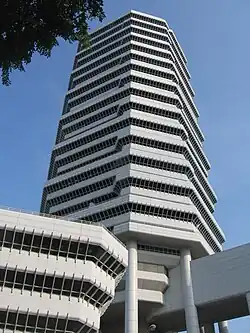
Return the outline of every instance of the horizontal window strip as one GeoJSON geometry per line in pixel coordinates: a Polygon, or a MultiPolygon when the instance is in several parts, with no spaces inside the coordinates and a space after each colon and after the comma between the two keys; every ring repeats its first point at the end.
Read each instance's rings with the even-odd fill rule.
{"type": "Polygon", "coordinates": [[[73,191],[69,192],[66,193],[51,199],[47,201],[47,203],[48,207],[52,207],[52,206],[60,204],[86,195],[113,185],[115,181],[115,176],[111,177],[105,179],[80,188],[73,191]]]}
{"type": "Polygon", "coordinates": [[[70,278],[64,274],[63,276],[54,275],[39,272],[36,270],[32,272],[26,268],[25,271],[11,268],[6,267],[4,268],[0,268],[0,288],[2,289],[7,288],[24,291],[22,290],[30,291],[32,296],[33,291],[41,294],[39,295],[46,294],[64,296],[75,298],[87,301],[98,308],[102,306],[104,300],[108,301],[112,299],[112,297],[93,283],[86,281],[86,277],[81,279],[75,277],[74,275],[70,278]]]}
{"type": "MultiPolygon", "coordinates": [[[[129,136],[119,140],[115,149],[108,154],[104,156],[104,155],[95,160],[100,160],[115,153],[119,152],[122,147],[126,144],[133,143],[155,148],[158,149],[165,150],[181,154],[183,154],[191,164],[193,166],[195,173],[203,188],[212,202],[213,202],[211,194],[211,190],[207,182],[196,166],[195,163],[187,149],[185,147],[151,139],[135,136],[129,136]]],[[[204,201],[211,212],[213,213],[214,209],[204,194],[202,189],[197,181],[193,178],[192,182],[204,201]]],[[[69,168],[61,172],[60,171],[60,175],[77,169],[92,162],[90,158],[90,160],[79,164],[73,167],[69,167],[69,168]]],[[[191,175],[193,173],[190,171],[191,175]]]]}
{"type": "Polygon", "coordinates": [[[55,156],[58,156],[72,150],[82,146],[83,145],[105,136],[109,134],[117,131],[128,126],[136,126],[153,130],[160,132],[167,133],[173,135],[180,136],[183,140],[187,139],[185,132],[180,128],[169,125],[164,125],[162,124],[131,117],[119,121],[113,124],[98,130],[95,132],[80,138],[74,141],[56,149],[54,151],[55,156]]]}
{"type": "MultiPolygon", "coordinates": [[[[159,161],[135,156],[131,155],[133,156],[126,157],[107,164],[97,168],[91,170],[84,173],[86,178],[84,179],[89,179],[98,175],[109,171],[115,168],[120,167],[129,163],[132,163],[140,165],[144,165],[155,168],[167,170],[174,172],[178,172],[181,173],[186,174],[193,184],[197,191],[200,195],[203,201],[211,212],[213,212],[213,208],[210,203],[207,199],[202,190],[199,184],[193,177],[192,173],[188,167],[181,166],[176,164],[159,161]]],[[[107,197],[102,195],[101,201],[108,200],[115,197],[117,194],[117,190],[113,193],[109,193],[107,197]]],[[[85,209],[89,207],[89,205],[92,201],[92,198],[90,201],[80,204],[81,209],[85,209]]],[[[59,215],[66,215],[73,212],[73,208],[68,213],[68,209],[62,211],[59,215]]],[[[57,190],[53,186],[53,190],[45,190],[49,192],[52,191],[53,192],[57,190]]],[[[49,213],[49,206],[46,206],[46,212],[49,213]]],[[[149,145],[149,142],[147,142],[146,145],[149,145]]],[[[72,184],[72,182],[69,183],[72,184]]]]}
{"type": "MultiPolygon", "coordinates": [[[[178,97],[178,91],[175,85],[166,84],[161,82],[157,82],[150,79],[145,79],[145,78],[133,75],[128,75],[128,76],[118,79],[107,84],[83,96],[79,97],[74,100],[72,100],[65,104],[65,108],[70,112],[71,108],[78,106],[89,100],[97,97],[98,95],[103,94],[115,88],[119,89],[123,87],[127,84],[132,82],[142,84],[142,85],[154,87],[160,89],[171,92],[174,92],[178,97]]],[[[174,97],[170,97],[158,94],[153,93],[143,90],[133,89],[133,87],[130,91],[131,94],[135,94],[147,98],[151,98],[146,96],[152,96],[152,99],[155,99],[164,102],[168,104],[181,105],[178,99],[174,97]]],[[[193,119],[187,114],[188,117],[193,124],[193,119]]],[[[198,128],[197,124],[195,124],[195,129],[198,128]]]]}
{"type": "MultiPolygon", "coordinates": [[[[106,211],[99,212],[95,214],[85,217],[86,220],[92,221],[96,221],[103,220],[105,215],[105,219],[109,218],[108,219],[130,212],[138,213],[143,215],[147,215],[182,221],[192,223],[196,226],[200,225],[200,222],[196,215],[192,213],[188,213],[180,211],[174,210],[170,210],[165,208],[154,206],[145,205],[138,203],[128,203],[123,205],[112,208],[106,211]]],[[[199,226],[199,230],[204,237],[210,245],[214,250],[216,252],[220,252],[219,246],[215,243],[213,239],[204,226],[199,226]]]]}
{"type": "MultiPolygon", "coordinates": [[[[63,180],[55,183],[44,188],[47,193],[52,193],[56,191],[73,185],[77,183],[104,173],[109,171],[120,167],[130,163],[137,163],[154,167],[161,169],[161,168],[166,170],[184,173],[189,170],[188,167],[180,165],[162,161],[139,157],[132,155],[128,155],[121,158],[112,161],[89,170],[83,173],[80,173],[63,180]]],[[[191,174],[192,175],[191,171],[189,171],[191,174]]]]}
{"type": "MultiPolygon", "coordinates": [[[[127,72],[133,70],[164,78],[172,81],[177,83],[175,75],[155,70],[148,67],[145,67],[133,64],[121,67],[117,70],[91,83],[91,84],[78,89],[75,91],[70,93],[67,97],[65,102],[67,102],[70,98],[75,97],[86,91],[91,89],[96,86],[117,76],[127,72]]],[[[140,61],[145,61],[152,64],[159,65],[166,64],[166,67],[174,71],[175,72],[174,66],[168,63],[160,62],[151,58],[144,57],[134,54],[130,54],[122,58],[115,61],[116,64],[122,65],[122,63],[127,61],[130,59],[134,59],[140,61]]],[[[195,106],[192,99],[186,92],[184,87],[180,81],[179,85],[185,97],[190,108],[195,112],[196,112],[195,106]]],[[[83,82],[89,78],[90,74],[94,76],[99,73],[100,73],[108,67],[115,64],[112,63],[107,66],[107,65],[96,70],[85,76],[77,81],[75,82],[83,82]]],[[[187,114],[189,119],[193,126],[197,127],[196,123],[193,121],[192,116],[188,108],[184,106],[184,109],[187,114]]],[[[177,94],[184,105],[186,103],[183,98],[180,92],[176,90],[176,94],[177,94]]],[[[204,162],[207,168],[208,166],[206,159],[204,159],[204,162]]]]}
{"type": "MultiPolygon", "coordinates": [[[[131,137],[131,142],[149,147],[152,147],[158,149],[165,150],[181,154],[183,154],[185,157],[190,163],[194,169],[195,173],[203,188],[212,202],[213,202],[213,198],[211,194],[212,193],[210,188],[207,182],[196,166],[195,163],[187,149],[185,149],[185,147],[177,145],[171,144],[161,141],[157,141],[152,139],[142,138],[134,136],[131,137]]],[[[203,193],[202,189],[197,181],[192,177],[192,182],[204,201],[211,212],[211,213],[215,212],[213,207],[203,193]]],[[[191,174],[193,173],[190,170],[191,174]]]]}
{"type": "MultiPolygon", "coordinates": [[[[84,62],[86,56],[94,52],[95,52],[109,44],[114,42],[118,40],[127,35],[132,33],[151,38],[161,41],[171,43],[168,37],[169,36],[156,34],[152,32],[140,29],[134,26],[129,26],[129,27],[115,34],[111,35],[111,37],[105,40],[104,40],[97,44],[95,44],[80,54],[76,56],[76,61],[78,62],[78,66],[81,66],[84,62]]],[[[162,48],[166,48],[165,44],[161,42],[154,41],[156,46],[157,45],[162,48]]]]}
{"type": "MultiPolygon", "coordinates": [[[[106,109],[95,115],[86,119],[81,121],[80,118],[92,113],[104,107],[121,99],[130,95],[130,89],[121,92],[109,98],[81,110],[73,115],[71,115],[68,117],[60,120],[58,132],[57,137],[57,143],[63,140],[65,134],[69,134],[71,132],[80,128],[86,124],[92,123],[104,117],[120,111],[121,114],[129,109],[133,109],[174,119],[181,117],[179,113],[165,109],[162,109],[147,105],[131,102],[123,104],[118,103],[110,108],[106,109]],[[74,121],[75,122],[74,124],[65,128],[62,127],[74,121]],[[77,124],[75,121],[78,119],[80,120],[77,124]]],[[[185,123],[184,119],[182,123],[185,123]]]]}
{"type": "Polygon", "coordinates": [[[180,256],[180,250],[176,249],[167,248],[153,245],[147,244],[137,243],[137,249],[143,251],[155,252],[164,254],[168,254],[173,255],[180,256]]]}
{"type": "MultiPolygon", "coordinates": [[[[99,146],[97,145],[70,155],[66,157],[58,162],[53,162],[53,176],[61,175],[80,168],[95,161],[101,160],[116,153],[120,151],[125,144],[134,143],[151,147],[158,149],[166,150],[178,153],[184,155],[191,164],[194,169],[196,175],[201,184],[211,201],[214,203],[216,202],[214,195],[207,181],[197,167],[195,162],[192,156],[189,152],[185,147],[161,142],[161,141],[152,140],[145,138],[133,136],[128,136],[119,140],[113,150],[107,153],[97,157],[78,164],[74,166],[63,170],[58,173],[57,171],[59,166],[69,164],[77,160],[89,155],[102,149],[106,146],[110,146],[116,142],[116,136],[110,141],[110,145],[108,145],[109,140],[104,146],[101,142],[99,146]]],[[[109,127],[109,131],[113,130],[115,132],[124,126],[128,126],[132,125],[139,126],[146,128],[153,129],[157,130],[157,125],[154,129],[155,124],[151,125],[149,122],[145,122],[139,121],[134,118],[128,118],[117,126],[112,124],[113,128],[109,127]]],[[[194,185],[208,207],[211,212],[214,213],[214,208],[207,199],[199,185],[195,179],[193,181],[194,185]]],[[[173,131],[170,126],[168,130],[164,128],[164,130],[171,134],[182,136],[184,133],[180,131],[173,131]]],[[[68,147],[69,151],[74,149],[82,145],[80,141],[79,144],[80,145],[68,147]]],[[[85,143],[90,142],[94,139],[90,136],[89,140],[85,139],[86,137],[81,140],[85,140],[85,143]]],[[[105,128],[98,132],[102,133],[102,137],[105,137],[105,128]]],[[[92,135],[97,135],[97,132],[92,135]]],[[[60,152],[64,154],[64,151],[60,152]]]]}
{"type": "MultiPolygon", "coordinates": [[[[102,77],[97,80],[93,81],[90,83],[75,90],[67,94],[65,102],[67,102],[71,99],[76,97],[84,93],[89,90],[94,89],[92,88],[98,87],[102,84],[107,82],[114,78],[115,78],[131,70],[131,66],[129,64],[127,65],[122,67],[117,70],[110,73],[102,77]]],[[[74,104],[76,103],[74,102],[73,102],[74,104]]]]}
{"type": "Polygon", "coordinates": [[[167,28],[165,23],[161,21],[154,19],[143,17],[142,15],[138,15],[133,13],[128,16],[126,16],[124,20],[120,21],[117,24],[110,27],[107,25],[108,29],[103,30],[101,34],[96,35],[95,33],[91,34],[90,35],[92,43],[94,43],[98,42],[103,39],[116,32],[133,23],[133,24],[144,28],[162,33],[167,33],[167,28]],[[148,22],[146,23],[142,22],[139,21],[143,21],[148,22]],[[109,31],[105,33],[106,30],[108,30],[109,31]],[[153,24],[148,24],[151,23],[153,24]],[[151,25],[154,24],[156,25],[151,25]]]}
{"type": "Polygon", "coordinates": [[[142,20],[146,22],[152,23],[157,25],[167,27],[167,25],[165,21],[157,19],[155,16],[155,18],[147,16],[145,16],[142,14],[132,12],[131,15],[131,17],[137,19],[142,20]]]}
{"type": "MultiPolygon", "coordinates": [[[[95,46],[94,46],[87,50],[86,49],[85,53],[81,55],[84,56],[84,59],[78,61],[78,67],[79,67],[90,60],[95,58],[102,54],[106,53],[113,48],[119,47],[130,39],[139,41],[138,40],[137,36],[128,36],[123,40],[110,45],[104,49],[107,51],[101,53],[95,52],[100,48],[107,45],[112,41],[112,42],[119,38],[128,34],[134,33],[139,34],[159,40],[162,40],[166,42],[170,42],[167,36],[156,35],[150,32],[138,29],[133,27],[129,27],[128,29],[113,36],[109,39],[102,42],[95,46]],[[92,53],[93,53],[88,59],[86,56],[92,53]]],[[[155,41],[149,40],[144,39],[143,44],[153,45],[152,41],[156,47],[167,49],[171,52],[176,59],[176,65],[186,85],[189,86],[188,80],[190,77],[185,64],[179,54],[174,45],[172,44],[173,49],[174,47],[174,53],[169,46],[155,41]]],[[[194,109],[196,116],[198,116],[196,109],[194,109]]],[[[192,94],[192,91],[189,92],[192,94]]],[[[77,61],[77,57],[76,60],[77,61]]]]}
{"type": "Polygon", "coordinates": [[[115,114],[116,116],[119,111],[122,113],[128,110],[130,106],[129,104],[125,104],[120,107],[120,105],[118,104],[110,108],[104,110],[94,115],[74,123],[70,126],[64,127],[61,131],[61,141],[64,141],[65,136],[70,134],[75,131],[81,130],[82,128],[83,132],[85,127],[91,125],[95,126],[95,122],[102,120],[105,121],[105,118],[115,114]]]}
{"type": "MultiPolygon", "coordinates": [[[[169,37],[166,29],[158,27],[142,22],[138,21],[139,20],[130,19],[125,22],[121,25],[115,28],[99,37],[95,38],[91,38],[90,42],[91,46],[90,45],[91,48],[96,46],[97,44],[98,43],[111,36],[111,35],[115,36],[117,32],[122,30],[126,28],[127,27],[131,27],[131,26],[138,30],[141,34],[145,34],[146,36],[165,41],[171,43],[171,39],[169,37]],[[157,32],[161,34],[157,34],[154,32],[157,32]],[[142,30],[142,29],[146,29],[146,31],[142,30]]],[[[109,40],[108,38],[107,41],[109,40]]]]}
{"type": "MultiPolygon", "coordinates": [[[[49,211],[50,207],[64,203],[81,197],[89,193],[92,193],[101,189],[115,184],[112,195],[119,196],[122,189],[129,187],[135,187],[176,195],[180,196],[189,197],[202,216],[209,226],[214,233],[217,231],[213,229],[214,222],[213,221],[205,209],[204,210],[203,204],[195,193],[192,189],[175,185],[159,182],[151,181],[144,179],[132,177],[129,177],[116,182],[115,181],[115,177],[111,177],[78,189],[64,194],[56,197],[47,201],[47,210],[49,211]]],[[[80,206],[88,208],[89,204],[85,202],[80,206]]]]}
{"type": "Polygon", "coordinates": [[[131,81],[130,75],[126,77],[121,79],[119,78],[101,87],[100,87],[85,95],[67,103],[66,101],[64,108],[65,109],[65,113],[67,113],[71,111],[71,108],[78,106],[81,104],[90,100],[97,97],[97,96],[105,93],[115,88],[119,89],[120,88],[131,81]]]}
{"type": "MultiPolygon", "coordinates": [[[[121,39],[117,41],[115,41],[111,44],[107,45],[107,43],[103,44],[105,45],[103,46],[108,45],[102,49],[95,52],[93,52],[93,49],[89,49],[88,53],[89,55],[82,58],[84,59],[79,60],[77,64],[78,64],[76,68],[80,67],[85,64],[96,58],[106,54],[111,51],[117,48],[122,46],[126,43],[132,41],[140,43],[145,45],[145,48],[147,45],[159,48],[166,51],[166,50],[170,52],[171,54],[171,48],[169,44],[166,44],[162,43],[152,40],[141,37],[137,35],[132,35],[132,32],[137,33],[138,33],[137,29],[129,28],[126,32],[126,37],[124,33],[124,38],[121,39]]],[[[160,54],[164,53],[164,51],[160,51],[160,54]]],[[[156,54],[159,50],[155,50],[156,54]]]]}
{"type": "Polygon", "coordinates": [[[67,239],[61,235],[61,237],[57,237],[52,234],[50,236],[42,234],[32,233],[26,231],[25,228],[22,230],[15,229],[10,229],[6,226],[0,229],[0,248],[3,247],[11,249],[9,250],[15,249],[21,251],[30,252],[39,254],[45,254],[48,256],[62,257],[66,260],[69,258],[76,260],[89,260],[94,262],[104,270],[111,274],[113,270],[110,270],[109,265],[113,268],[118,268],[116,274],[124,269],[123,265],[119,268],[120,265],[113,256],[99,246],[82,242],[80,238],[77,240],[72,239],[70,235],[67,239]],[[108,257],[109,260],[104,264],[104,260],[108,257]]]}
{"type": "MultiPolygon", "coordinates": [[[[175,71],[173,64],[156,60],[153,58],[149,58],[141,56],[136,54],[130,53],[111,62],[107,64],[92,71],[86,75],[79,78],[74,81],[74,86],[78,85],[85,82],[85,81],[98,75],[116,66],[120,66],[119,70],[112,72],[112,77],[116,77],[116,72],[121,74],[122,69],[124,73],[129,70],[134,70],[156,76],[165,78],[173,81],[177,83],[177,80],[174,74],[156,70],[149,67],[144,67],[139,65],[133,64],[128,65],[130,66],[126,66],[120,67],[126,62],[130,60],[135,60],[143,62],[148,63],[175,71]]],[[[74,97],[83,92],[80,88],[72,92],[71,91],[68,95],[69,98],[74,97]]],[[[101,80],[108,80],[105,75],[101,80]]],[[[88,88],[91,89],[92,85],[88,88]]]]}
{"type": "MultiPolygon", "coordinates": [[[[131,90],[131,94],[137,96],[139,96],[153,100],[154,100],[169,104],[173,104],[177,106],[179,108],[181,108],[179,101],[177,100],[175,104],[173,103],[171,98],[161,95],[138,89],[132,88],[131,90]]],[[[186,113],[187,117],[193,127],[194,130],[197,135],[199,136],[200,130],[198,126],[194,121],[192,117],[190,116],[189,112],[186,113]]],[[[185,110],[186,112],[186,109],[185,110]]]]}
{"type": "MultiPolygon", "coordinates": [[[[54,178],[57,173],[58,168],[64,166],[68,164],[76,161],[85,157],[90,156],[90,160],[93,160],[90,155],[91,155],[104,149],[114,146],[117,140],[116,136],[112,138],[101,142],[85,149],[74,152],[68,156],[55,161],[54,164],[53,168],[54,178]]],[[[103,158],[105,154],[101,154],[99,158],[103,158]]],[[[85,164],[93,163],[91,162],[85,161],[88,162],[85,164]]],[[[63,173],[67,172],[64,169],[63,173]]],[[[78,168],[76,165],[75,169],[78,168]]],[[[100,159],[97,157],[96,157],[96,158],[100,159]]]]}
{"type": "MultiPolygon", "coordinates": [[[[130,95],[130,89],[128,89],[115,93],[111,96],[87,107],[85,107],[77,111],[73,114],[69,114],[65,117],[60,120],[60,125],[62,126],[80,118],[89,114],[99,109],[109,105],[110,104],[114,103],[130,95]]],[[[119,105],[118,103],[117,106],[119,105]]]]}
{"type": "MultiPolygon", "coordinates": [[[[155,56],[167,59],[168,60],[172,60],[173,62],[173,58],[170,53],[162,52],[135,44],[128,44],[122,47],[121,47],[124,43],[121,45],[119,45],[119,49],[95,61],[90,62],[90,63],[82,68],[80,68],[72,73],[71,76],[71,80],[75,79],[75,84],[79,83],[76,79],[80,80],[79,76],[84,74],[92,69],[96,69],[97,67],[110,61],[114,65],[117,61],[119,58],[119,61],[123,61],[126,56],[126,55],[123,54],[131,50],[131,56],[132,55],[137,55],[133,53],[132,52],[136,51],[155,56]],[[118,59],[113,59],[117,57],[120,56],[118,59]]],[[[164,64],[166,63],[161,61],[161,67],[167,67],[162,65],[164,64]]],[[[132,35],[131,40],[131,41],[137,37],[133,36],[132,35]]],[[[146,56],[142,58],[150,59],[154,59],[152,58],[147,58],[146,56]]]]}
{"type": "MultiPolygon", "coordinates": [[[[125,21],[121,24],[120,24],[113,28],[108,30],[106,33],[104,33],[97,37],[91,35],[90,33],[90,47],[92,47],[101,41],[102,41],[106,38],[111,37],[109,36],[114,35],[118,32],[130,26],[132,21],[131,22],[131,17],[130,19],[125,21]]],[[[81,53],[79,56],[80,59],[81,55],[81,53]]]]}
{"type": "MultiPolygon", "coordinates": [[[[139,65],[133,64],[127,64],[112,72],[86,85],[80,87],[72,92],[69,93],[66,98],[66,102],[72,98],[74,98],[82,94],[87,91],[99,86],[104,83],[114,78],[132,70],[151,75],[156,76],[170,80],[176,83],[177,83],[177,81],[175,75],[167,72],[159,71],[156,70],[149,67],[144,67],[139,65]]],[[[161,84],[161,82],[157,82],[156,84],[161,84]]],[[[130,57],[127,57],[128,61],[130,57]]]]}
{"type": "MultiPolygon", "coordinates": [[[[129,203],[126,205],[130,207],[131,208],[127,208],[124,212],[124,213],[133,212],[160,217],[166,218],[183,221],[186,222],[192,222],[196,217],[195,213],[190,213],[178,210],[174,210],[160,207],[153,206],[149,206],[137,203],[129,203]]],[[[104,218],[105,214],[105,211],[99,211],[99,212],[87,217],[86,218],[87,221],[98,222],[104,219],[111,218],[120,215],[118,211],[117,214],[110,216],[104,218]]],[[[61,215],[62,211],[59,211],[55,214],[61,215]]]]}
{"type": "Polygon", "coordinates": [[[81,321],[74,318],[69,318],[68,315],[64,317],[59,316],[59,311],[55,317],[55,313],[50,314],[48,310],[47,314],[41,313],[37,309],[37,313],[30,312],[29,309],[25,312],[20,311],[19,308],[15,311],[8,308],[5,310],[0,310],[0,328],[4,331],[2,332],[9,331],[15,332],[22,331],[20,332],[53,333],[93,333],[97,333],[97,331],[86,324],[84,325],[81,321]]]}
{"type": "Polygon", "coordinates": [[[104,66],[109,66],[111,67],[117,64],[117,62],[123,55],[125,53],[131,50],[132,48],[132,44],[128,44],[123,47],[97,60],[91,62],[87,65],[82,68],[79,68],[71,74],[71,80],[74,80],[74,85],[76,85],[82,82],[77,80],[81,80],[80,75],[84,75],[83,74],[95,69],[101,65],[102,65],[106,63],[109,63],[104,66]]]}
{"type": "MultiPolygon", "coordinates": [[[[80,121],[77,123],[64,129],[62,129],[63,124],[65,124],[65,120],[64,121],[60,121],[57,139],[57,143],[63,141],[65,135],[97,121],[100,119],[104,119],[106,115],[107,116],[111,115],[119,110],[119,114],[121,114],[129,109],[133,109],[174,119],[179,119],[179,121],[184,127],[188,134],[189,139],[191,143],[202,160],[204,161],[205,157],[203,152],[200,147],[196,142],[193,135],[185,121],[183,117],[179,114],[174,112],[145,105],[137,103],[128,103],[123,105],[119,106],[119,104],[116,105],[99,113],[92,117],[90,117],[83,121],[80,121]]],[[[84,113],[87,114],[92,111],[93,113],[99,107],[100,103],[98,103],[93,105],[89,108],[84,109],[84,111],[80,111],[76,116],[76,120],[77,118],[84,113]]],[[[73,120],[71,116],[71,118],[66,120],[73,120]]],[[[213,194],[215,202],[217,201],[213,194]]],[[[192,149],[191,145],[189,149],[192,149]]]]}
{"type": "MultiPolygon", "coordinates": [[[[114,190],[118,193],[124,188],[132,186],[133,187],[143,188],[145,189],[162,192],[182,196],[189,197],[208,225],[212,231],[212,232],[216,234],[216,229],[213,228],[214,223],[213,221],[205,209],[204,210],[203,204],[195,193],[192,189],[179,186],[160,182],[156,182],[143,179],[133,178],[131,177],[116,183],[114,190]]],[[[220,241],[223,240],[219,238],[220,241]]],[[[220,235],[218,232],[218,236],[220,235]]]]}
{"type": "MultiPolygon", "coordinates": [[[[121,148],[123,145],[120,147],[119,142],[118,142],[114,149],[104,154],[102,154],[93,158],[88,159],[73,166],[70,166],[71,162],[70,161],[64,164],[63,166],[66,166],[68,163],[68,167],[60,171],[58,171],[58,167],[56,163],[53,170],[55,174],[55,177],[58,176],[65,174],[71,171],[76,170],[82,167],[95,162],[100,161],[110,156],[115,154],[121,150],[121,148]]],[[[79,152],[79,155],[75,154],[75,156],[81,156],[82,152],[83,151],[79,152]]],[[[61,160],[64,162],[65,162],[65,160],[61,160]]]]}
{"type": "Polygon", "coordinates": [[[181,56],[184,63],[188,62],[187,61],[183,51],[180,46],[174,33],[171,29],[169,32],[170,37],[173,42],[173,43],[178,50],[181,56]]]}
{"type": "Polygon", "coordinates": [[[129,13],[114,21],[106,25],[102,28],[99,28],[99,29],[95,31],[90,34],[90,37],[93,38],[99,35],[104,33],[104,32],[109,30],[116,26],[116,25],[120,24],[125,21],[131,17],[131,13],[129,13]]]}
{"type": "Polygon", "coordinates": [[[103,211],[100,211],[88,216],[84,216],[84,220],[95,222],[101,221],[114,218],[114,217],[122,215],[131,212],[138,213],[144,215],[155,216],[159,217],[187,222],[194,224],[198,229],[211,247],[216,252],[220,252],[220,249],[209,233],[201,223],[197,216],[193,213],[189,213],[177,210],[173,210],[161,207],[155,206],[151,206],[133,202],[129,202],[103,211]]]}
{"type": "MultiPolygon", "coordinates": [[[[184,111],[193,128],[199,137],[200,130],[197,124],[192,117],[190,112],[188,108],[186,107],[184,102],[176,86],[155,81],[141,77],[132,75],[128,76],[111,82],[106,85],[99,88],[95,90],[88,94],[71,101],[67,104],[65,104],[65,109],[69,112],[71,108],[81,104],[92,98],[96,97],[98,95],[108,91],[116,87],[118,89],[122,87],[129,82],[133,82],[149,86],[156,87],[156,88],[168,91],[173,92],[183,101],[184,107],[184,111]]],[[[130,90],[130,94],[135,94],[146,98],[153,99],[172,104],[174,104],[171,98],[165,96],[144,91],[145,90],[140,90],[132,88],[130,90]]],[[[178,99],[175,103],[175,105],[178,105],[178,99]]]]}
{"type": "Polygon", "coordinates": [[[139,19],[140,20],[150,23],[160,26],[166,27],[167,26],[165,22],[156,18],[153,18],[141,15],[142,14],[134,13],[132,12],[105,26],[90,34],[90,35],[92,39],[98,37],[96,36],[102,35],[105,31],[109,31],[110,30],[116,26],[131,18],[139,19]]]}

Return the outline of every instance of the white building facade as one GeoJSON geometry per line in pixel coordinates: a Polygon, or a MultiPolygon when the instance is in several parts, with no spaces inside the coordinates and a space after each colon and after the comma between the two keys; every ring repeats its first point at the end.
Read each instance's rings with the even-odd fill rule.
{"type": "Polygon", "coordinates": [[[142,13],[132,11],[91,34],[91,47],[87,49],[78,48],[54,147],[52,154],[47,183],[44,188],[41,211],[45,213],[76,218],[96,223],[100,221],[125,243],[128,249],[129,265],[126,277],[119,284],[114,302],[102,318],[101,327],[103,333],[124,332],[129,333],[146,332],[148,323],[147,318],[166,303],[165,295],[169,285],[169,270],[181,264],[182,287],[187,329],[189,333],[199,333],[201,324],[198,320],[197,311],[194,301],[190,268],[190,260],[221,251],[225,237],[213,216],[216,196],[207,179],[210,166],[202,146],[204,138],[198,124],[199,113],[193,101],[194,93],[189,81],[190,75],[187,69],[185,56],[174,34],[165,20],[142,13]]]}
{"type": "Polygon", "coordinates": [[[105,228],[100,225],[90,225],[48,217],[44,217],[5,210],[0,210],[0,332],[36,332],[57,333],[64,332],[93,333],[99,331],[100,323],[100,318],[114,298],[115,288],[124,274],[127,264],[127,251],[124,245],[119,241],[105,228]]]}

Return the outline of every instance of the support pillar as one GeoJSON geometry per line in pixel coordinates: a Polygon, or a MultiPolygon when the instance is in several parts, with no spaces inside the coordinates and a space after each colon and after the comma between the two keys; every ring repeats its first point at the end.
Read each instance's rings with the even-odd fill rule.
{"type": "Polygon", "coordinates": [[[180,264],[181,274],[182,290],[182,294],[184,305],[185,314],[186,326],[187,333],[200,333],[200,329],[199,325],[197,309],[194,302],[193,287],[192,285],[191,268],[190,264],[191,260],[191,254],[190,250],[186,249],[182,249],[181,252],[180,264]]]}
{"type": "Polygon", "coordinates": [[[229,330],[227,321],[221,321],[223,322],[218,322],[219,333],[229,333],[229,330]]]}
{"type": "Polygon", "coordinates": [[[248,304],[249,314],[250,316],[250,293],[247,293],[246,295],[246,299],[248,304]]]}
{"type": "Polygon", "coordinates": [[[214,324],[212,323],[210,324],[204,324],[204,332],[207,333],[215,333],[215,331],[214,324]]]}
{"type": "Polygon", "coordinates": [[[127,242],[128,256],[128,267],[126,275],[125,303],[125,333],[138,333],[138,307],[137,284],[137,260],[138,262],[137,255],[137,242],[132,240],[127,242]]]}

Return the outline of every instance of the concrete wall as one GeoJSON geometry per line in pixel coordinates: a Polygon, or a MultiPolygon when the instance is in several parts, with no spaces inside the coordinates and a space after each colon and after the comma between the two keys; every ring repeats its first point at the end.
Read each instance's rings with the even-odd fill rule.
{"type": "Polygon", "coordinates": [[[193,261],[191,265],[192,269],[193,281],[195,297],[195,301],[197,305],[204,304],[204,303],[222,299],[223,298],[231,297],[247,293],[250,289],[250,243],[242,246],[231,249],[209,257],[207,257],[193,261]]]}

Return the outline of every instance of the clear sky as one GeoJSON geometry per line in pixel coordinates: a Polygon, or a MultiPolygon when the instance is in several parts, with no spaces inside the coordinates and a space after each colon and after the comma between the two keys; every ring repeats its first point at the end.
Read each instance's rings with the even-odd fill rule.
{"type": "MultiPolygon", "coordinates": [[[[141,11],[165,18],[176,34],[188,59],[188,66],[192,76],[192,84],[196,93],[195,100],[200,112],[200,124],[206,137],[205,150],[211,163],[210,180],[219,198],[216,211],[216,218],[226,233],[227,239],[226,248],[250,241],[250,224],[248,208],[250,204],[250,179],[249,175],[250,165],[250,116],[249,103],[250,87],[249,83],[250,71],[250,19],[250,0],[242,0],[104,0],[107,18],[105,22],[112,20],[132,9],[141,11]]],[[[12,86],[7,88],[0,86],[1,115],[0,134],[1,161],[0,166],[0,204],[35,211],[39,210],[42,187],[46,179],[50,155],[55,139],[57,124],[60,117],[64,95],[66,90],[76,48],[76,44],[70,45],[63,42],[53,53],[52,58],[46,59],[35,55],[32,62],[27,68],[26,73],[15,73],[11,76],[12,86]]],[[[250,317],[230,322],[230,333],[250,333],[250,317]]],[[[98,24],[92,23],[92,28],[98,24]]]]}

